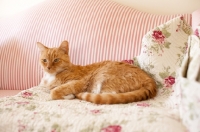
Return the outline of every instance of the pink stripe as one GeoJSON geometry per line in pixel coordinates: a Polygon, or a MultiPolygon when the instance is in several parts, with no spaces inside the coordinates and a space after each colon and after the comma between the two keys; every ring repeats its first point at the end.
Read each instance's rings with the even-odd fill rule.
{"type": "MultiPolygon", "coordinates": [[[[126,59],[132,59],[134,56],[139,55],[141,48],[142,38],[145,33],[159,25],[179,15],[180,14],[172,15],[155,15],[141,12],[127,6],[121,5],[112,1],[104,0],[57,0],[58,1],[48,0],[28,10],[10,18],[4,19],[0,19],[0,34],[1,38],[0,43],[0,58],[1,62],[0,69],[0,88],[4,90],[22,90],[38,85],[43,74],[41,68],[38,63],[39,53],[36,42],[41,42],[50,47],[57,47],[64,40],[68,40],[70,44],[70,53],[71,61],[75,64],[84,65],[105,60],[113,60],[120,61],[126,59]]],[[[191,24],[191,14],[184,14],[186,21],[191,24]]]]}

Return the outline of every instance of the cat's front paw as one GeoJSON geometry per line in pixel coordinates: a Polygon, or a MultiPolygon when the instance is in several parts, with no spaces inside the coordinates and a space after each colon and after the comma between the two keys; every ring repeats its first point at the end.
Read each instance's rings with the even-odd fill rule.
{"type": "Polygon", "coordinates": [[[55,89],[56,90],[51,90],[51,97],[53,100],[57,100],[64,99],[65,94],[64,96],[63,93],[55,89]]]}

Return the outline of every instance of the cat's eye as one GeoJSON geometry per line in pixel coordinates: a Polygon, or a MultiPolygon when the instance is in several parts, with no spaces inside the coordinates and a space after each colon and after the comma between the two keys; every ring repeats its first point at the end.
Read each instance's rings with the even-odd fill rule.
{"type": "Polygon", "coordinates": [[[60,60],[57,58],[53,60],[55,61],[53,62],[58,62],[60,60]]]}
{"type": "Polygon", "coordinates": [[[43,59],[43,62],[47,62],[47,59],[43,59]]]}

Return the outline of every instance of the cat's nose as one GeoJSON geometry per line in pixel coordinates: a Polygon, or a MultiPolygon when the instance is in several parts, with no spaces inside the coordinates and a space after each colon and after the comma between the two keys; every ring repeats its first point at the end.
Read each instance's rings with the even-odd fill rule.
{"type": "Polygon", "coordinates": [[[46,67],[48,68],[49,71],[50,69],[50,67],[46,67]]]}

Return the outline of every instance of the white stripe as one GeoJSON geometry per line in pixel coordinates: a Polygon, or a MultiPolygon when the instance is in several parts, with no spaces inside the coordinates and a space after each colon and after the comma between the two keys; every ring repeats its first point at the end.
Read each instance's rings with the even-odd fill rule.
{"type": "MultiPolygon", "coordinates": [[[[39,84],[42,76],[41,69],[38,63],[39,52],[35,43],[38,41],[50,47],[57,47],[64,40],[68,40],[70,44],[70,56],[73,63],[83,65],[105,60],[115,60],[120,61],[126,59],[131,59],[140,53],[142,37],[147,31],[179,15],[180,14],[172,15],[154,15],[138,11],[130,7],[121,5],[112,1],[104,0],[48,0],[36,6],[9,18],[0,19],[0,64],[0,88],[4,90],[14,89],[15,90],[23,90],[39,84]]],[[[191,23],[191,14],[183,14],[187,22],[191,23]]]]}

